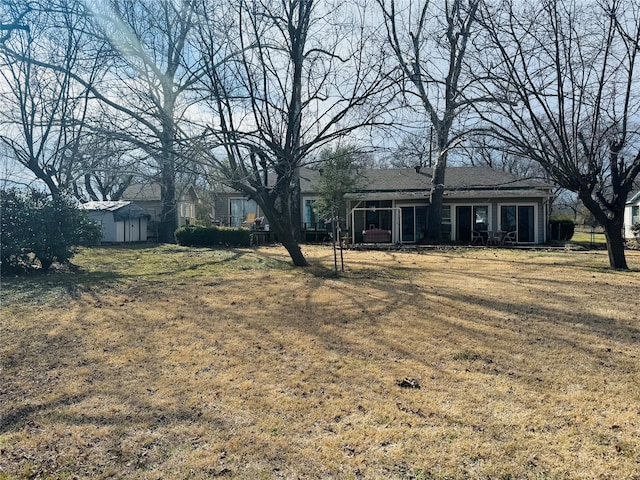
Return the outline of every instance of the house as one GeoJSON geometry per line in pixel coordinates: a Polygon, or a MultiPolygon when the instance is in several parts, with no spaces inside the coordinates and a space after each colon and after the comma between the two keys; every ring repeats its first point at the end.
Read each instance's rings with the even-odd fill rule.
{"type": "MultiPolygon", "coordinates": [[[[534,179],[522,179],[505,172],[484,167],[448,167],[446,171],[442,216],[442,232],[445,240],[461,243],[486,243],[494,239],[494,235],[504,235],[508,232],[516,232],[509,237],[519,244],[537,244],[546,242],[551,186],[534,179]]],[[[347,222],[351,243],[367,243],[367,232],[383,230],[389,232],[389,243],[422,243],[426,240],[430,200],[432,169],[416,167],[415,169],[372,169],[359,172],[356,191],[347,194],[347,222]]],[[[309,177],[309,190],[303,188],[303,196],[305,219],[311,218],[313,201],[318,198],[312,194],[313,177],[309,177]]]]}
{"type": "MultiPolygon", "coordinates": [[[[552,195],[552,187],[541,180],[518,178],[506,172],[483,167],[448,167],[446,172],[442,218],[442,229],[445,240],[468,244],[474,242],[486,244],[493,239],[502,239],[510,231],[510,241],[519,244],[540,244],[546,242],[549,211],[549,199],[552,195]]],[[[357,188],[346,196],[348,210],[344,212],[350,243],[373,243],[418,244],[426,241],[430,201],[432,168],[360,169],[356,179],[357,188]]],[[[300,174],[303,237],[308,240],[320,239],[328,233],[325,221],[316,215],[314,204],[319,198],[316,192],[321,172],[302,167],[300,174]]],[[[227,192],[220,195],[216,203],[216,213],[223,224],[241,225],[251,218],[260,217],[262,213],[254,201],[239,193],[227,192]]]]}
{"type": "Polygon", "coordinates": [[[102,242],[107,243],[134,242],[147,241],[147,224],[149,216],[141,207],[130,201],[92,201],[82,204],[79,208],[87,212],[89,219],[102,225],[102,242]]]}
{"type": "Polygon", "coordinates": [[[631,193],[628,200],[625,205],[623,235],[625,239],[631,239],[635,238],[632,228],[633,224],[640,224],[640,184],[635,191],[631,193]]]}
{"type": "MultiPolygon", "coordinates": [[[[132,184],[123,192],[122,199],[125,200],[133,201],[141,207],[150,215],[149,230],[149,236],[153,238],[157,238],[157,233],[154,227],[160,222],[162,211],[161,186],[159,183],[146,183],[142,184],[132,184]]],[[[176,185],[176,207],[175,211],[176,219],[176,225],[179,227],[191,224],[196,220],[196,205],[198,201],[198,196],[193,186],[182,186],[176,185]]]]}

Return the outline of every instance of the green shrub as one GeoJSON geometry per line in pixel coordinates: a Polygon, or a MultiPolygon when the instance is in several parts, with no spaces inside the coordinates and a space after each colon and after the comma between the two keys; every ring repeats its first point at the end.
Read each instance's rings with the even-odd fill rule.
{"type": "Polygon", "coordinates": [[[219,227],[206,227],[189,225],[178,229],[175,233],[175,237],[178,244],[185,246],[209,247],[218,246],[250,246],[250,230],[243,228],[219,227]]]}
{"type": "Polygon", "coordinates": [[[0,191],[0,205],[2,252],[0,260],[2,270],[19,268],[24,269],[32,267],[34,258],[39,262],[43,270],[47,271],[54,261],[62,263],[67,261],[74,255],[76,246],[98,243],[102,235],[101,226],[90,221],[84,212],[76,208],[70,199],[53,199],[44,193],[33,190],[25,193],[15,189],[0,191]]]}
{"type": "Polygon", "coordinates": [[[559,241],[567,241],[571,240],[575,231],[575,225],[574,221],[570,219],[563,216],[559,216],[550,218],[551,239],[559,241]]]}

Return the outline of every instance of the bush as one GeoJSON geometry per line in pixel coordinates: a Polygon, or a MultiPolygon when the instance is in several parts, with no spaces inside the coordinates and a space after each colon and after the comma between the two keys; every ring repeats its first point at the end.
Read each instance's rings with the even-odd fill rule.
{"type": "Polygon", "coordinates": [[[243,228],[217,227],[203,227],[190,225],[178,229],[175,233],[175,237],[178,244],[185,246],[210,247],[223,245],[226,246],[250,246],[250,230],[243,228]]]}
{"type": "Polygon", "coordinates": [[[48,270],[54,261],[62,263],[68,261],[75,253],[74,246],[96,244],[101,239],[101,226],[89,221],[85,213],[74,207],[69,199],[52,199],[43,192],[31,191],[24,193],[14,189],[5,191],[0,191],[2,251],[0,260],[2,270],[19,268],[24,269],[32,267],[34,258],[39,262],[43,270],[48,270]]]}
{"type": "Polygon", "coordinates": [[[551,237],[552,240],[563,241],[567,241],[571,240],[575,231],[575,223],[571,219],[563,217],[553,217],[550,219],[551,237]]]}

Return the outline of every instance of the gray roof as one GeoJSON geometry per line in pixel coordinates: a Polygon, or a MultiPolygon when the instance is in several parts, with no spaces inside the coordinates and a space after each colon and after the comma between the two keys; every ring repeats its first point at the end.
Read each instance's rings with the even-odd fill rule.
{"type": "MultiPolygon", "coordinates": [[[[543,196],[549,193],[552,186],[538,179],[526,178],[519,178],[507,172],[484,167],[447,167],[445,175],[445,195],[452,198],[487,196],[543,196]]],[[[421,195],[428,197],[432,186],[432,180],[433,168],[422,168],[419,172],[412,168],[393,168],[362,170],[356,174],[357,189],[355,193],[349,194],[349,198],[363,198],[364,193],[368,197],[373,193],[379,193],[378,199],[383,199],[383,193],[393,194],[388,198],[416,198],[421,195]]],[[[302,168],[301,175],[301,188],[303,193],[313,193],[317,184],[320,172],[302,168]]]]}
{"type": "MultiPolygon", "coordinates": [[[[122,198],[127,200],[150,201],[157,201],[161,200],[161,186],[159,183],[154,182],[148,183],[133,184],[128,186],[123,193],[122,198]]],[[[190,192],[197,198],[197,193],[192,185],[178,184],[176,186],[176,195],[179,196],[184,195],[188,192],[190,192]]]]}
{"type": "Polygon", "coordinates": [[[131,219],[149,216],[147,212],[139,206],[130,201],[91,201],[80,205],[78,208],[89,211],[113,212],[115,220],[131,219]]]}
{"type": "MultiPolygon", "coordinates": [[[[507,172],[484,167],[447,167],[445,175],[445,194],[447,198],[528,197],[550,196],[552,186],[538,179],[530,178],[519,178],[507,172]]],[[[356,190],[346,195],[347,199],[358,200],[373,199],[378,200],[417,199],[429,198],[432,187],[432,179],[433,169],[424,167],[418,173],[415,168],[363,169],[356,172],[356,190]]],[[[320,171],[302,167],[300,171],[301,193],[309,195],[316,194],[321,175],[320,171]]],[[[236,192],[231,188],[222,188],[219,193],[236,192]]],[[[275,180],[275,173],[269,176],[270,184],[275,180]]]]}
{"type": "Polygon", "coordinates": [[[147,201],[152,200],[161,200],[161,187],[159,183],[142,183],[140,184],[133,184],[128,186],[123,193],[122,197],[126,199],[133,200],[147,201]]]}

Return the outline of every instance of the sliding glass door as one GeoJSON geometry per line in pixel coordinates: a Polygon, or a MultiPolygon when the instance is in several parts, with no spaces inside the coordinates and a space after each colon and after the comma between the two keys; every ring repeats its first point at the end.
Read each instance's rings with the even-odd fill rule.
{"type": "Polygon", "coordinates": [[[500,208],[500,229],[506,232],[516,231],[516,241],[519,243],[535,243],[535,210],[533,205],[502,205],[500,208]]]}
{"type": "Polygon", "coordinates": [[[479,206],[456,206],[456,240],[460,242],[472,242],[472,232],[474,231],[484,233],[486,238],[486,233],[488,229],[488,206],[484,205],[479,206]]]}
{"type": "Polygon", "coordinates": [[[422,241],[425,236],[427,224],[427,206],[408,206],[406,207],[401,207],[402,223],[402,243],[414,243],[422,241]]]}

